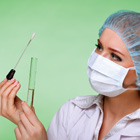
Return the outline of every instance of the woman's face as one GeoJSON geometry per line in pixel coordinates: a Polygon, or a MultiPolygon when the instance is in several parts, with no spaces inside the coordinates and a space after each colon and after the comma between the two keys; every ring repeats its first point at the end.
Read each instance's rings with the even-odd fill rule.
{"type": "MultiPolygon", "coordinates": [[[[102,33],[99,39],[98,40],[98,44],[96,49],[95,52],[120,65],[126,68],[133,67],[134,65],[131,57],[128,50],[125,45],[121,38],[119,36],[116,32],[108,28],[105,28],[102,33]]],[[[123,85],[124,88],[132,87],[136,87],[136,74],[135,70],[129,70],[129,71],[126,77],[125,78],[123,85]]]]}

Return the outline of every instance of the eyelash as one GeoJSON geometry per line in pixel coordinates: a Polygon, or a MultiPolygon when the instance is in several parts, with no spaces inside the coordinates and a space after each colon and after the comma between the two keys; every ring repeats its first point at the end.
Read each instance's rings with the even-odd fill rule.
{"type": "MultiPolygon", "coordinates": [[[[113,53],[111,53],[113,59],[113,57],[117,58],[113,60],[119,61],[122,61],[122,59],[117,55],[113,53]]],[[[99,49],[104,49],[98,44],[95,44],[96,48],[100,51],[102,51],[99,49]]]]}

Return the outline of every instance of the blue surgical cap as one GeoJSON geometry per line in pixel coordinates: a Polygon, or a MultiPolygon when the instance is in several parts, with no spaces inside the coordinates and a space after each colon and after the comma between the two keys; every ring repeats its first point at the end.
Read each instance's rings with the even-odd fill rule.
{"type": "Polygon", "coordinates": [[[100,27],[99,33],[99,37],[105,28],[109,28],[115,31],[120,37],[126,46],[132,58],[135,68],[136,68],[137,78],[136,84],[139,89],[140,89],[140,13],[139,13],[132,11],[124,10],[120,10],[122,11],[118,11],[110,15],[106,20],[101,28],[100,27]]]}

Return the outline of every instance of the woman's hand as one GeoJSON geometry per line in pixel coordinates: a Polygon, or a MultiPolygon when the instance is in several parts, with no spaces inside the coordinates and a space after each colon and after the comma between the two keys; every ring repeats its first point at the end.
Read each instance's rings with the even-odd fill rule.
{"type": "Polygon", "coordinates": [[[15,131],[16,139],[19,140],[47,140],[47,134],[45,129],[41,122],[40,122],[35,114],[30,108],[27,104],[26,102],[22,102],[23,113],[20,114],[20,122],[19,120],[18,125],[15,129],[15,131]]]}
{"type": "Polygon", "coordinates": [[[17,92],[20,88],[21,85],[20,85],[18,81],[17,82],[14,78],[8,81],[7,79],[3,80],[0,84],[0,115],[8,119],[14,123],[17,124],[17,123],[20,119],[19,120],[19,115],[22,110],[21,103],[22,101],[16,96],[17,92]]]}

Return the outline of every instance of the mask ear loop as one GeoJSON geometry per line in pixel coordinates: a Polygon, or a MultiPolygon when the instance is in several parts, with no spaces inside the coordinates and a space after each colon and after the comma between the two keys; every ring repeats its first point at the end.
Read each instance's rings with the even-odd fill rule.
{"type": "MultiPolygon", "coordinates": [[[[131,70],[135,70],[136,72],[136,68],[134,66],[127,69],[131,70]]],[[[138,77],[137,73],[136,74],[138,77]]]]}
{"type": "MultiPolygon", "coordinates": [[[[128,69],[132,70],[136,70],[136,68],[135,67],[131,67],[128,69]]],[[[135,88],[138,90],[140,90],[140,88],[139,87],[135,88]]],[[[138,78],[137,72],[136,75],[138,78]]],[[[139,84],[140,86],[140,83],[139,84]]],[[[138,84],[137,83],[137,85],[138,85],[138,84]]],[[[135,90],[135,89],[134,89],[134,90],[135,90]]]]}
{"type": "MultiPolygon", "coordinates": [[[[127,69],[131,70],[135,70],[136,72],[136,68],[133,66],[134,67],[130,67],[127,69]]],[[[137,73],[136,74],[137,76],[137,73]]]]}
{"type": "MultiPolygon", "coordinates": [[[[136,88],[125,88],[128,90],[140,90],[138,87],[136,88]]],[[[133,66],[134,67],[130,67],[127,69],[131,70],[135,70],[136,72],[136,68],[133,66]]],[[[137,73],[136,74],[137,76],[137,73]]]]}
{"type": "Polygon", "coordinates": [[[131,67],[128,69],[132,70],[136,70],[136,68],[135,67],[131,67]]]}
{"type": "MultiPolygon", "coordinates": [[[[131,67],[128,69],[135,70],[137,69],[135,67],[131,67]]],[[[136,84],[139,86],[140,86],[140,83],[136,84]]],[[[139,87],[138,87],[137,88],[139,91],[140,89],[139,87]]],[[[137,72],[136,75],[138,78],[137,72]]]]}

